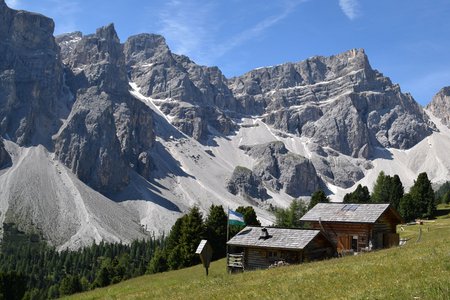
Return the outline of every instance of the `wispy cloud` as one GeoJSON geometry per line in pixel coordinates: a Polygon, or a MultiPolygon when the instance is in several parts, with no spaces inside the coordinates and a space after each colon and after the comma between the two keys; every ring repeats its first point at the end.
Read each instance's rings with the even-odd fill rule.
{"type": "MultiPolygon", "coordinates": [[[[195,0],[191,1],[169,0],[160,13],[159,17],[162,25],[161,32],[172,44],[174,52],[188,55],[199,63],[206,64],[214,63],[215,59],[219,58],[231,50],[251,40],[262,36],[264,32],[289,16],[299,4],[307,0],[287,0],[278,2],[272,10],[275,13],[261,17],[254,23],[234,31],[235,33],[225,38],[221,33],[228,31],[224,20],[228,17],[222,15],[220,11],[221,7],[216,2],[212,1],[206,5],[203,1],[195,0]],[[222,16],[220,20],[218,16],[222,16]]],[[[236,1],[235,5],[240,5],[236,1]]]]}
{"type": "Polygon", "coordinates": [[[169,0],[159,15],[162,24],[161,33],[167,38],[174,41],[174,52],[182,54],[189,54],[196,53],[209,44],[211,38],[210,34],[213,29],[211,25],[215,23],[210,18],[214,9],[214,2],[204,5],[197,1],[189,1],[169,0]]]}
{"type": "Polygon", "coordinates": [[[290,15],[300,3],[304,2],[306,1],[287,1],[283,6],[280,12],[265,18],[260,21],[253,26],[244,30],[240,33],[233,37],[225,43],[218,45],[215,50],[216,55],[220,56],[233,49],[250,40],[258,37],[264,33],[268,29],[275,25],[290,15]]]}
{"type": "Polygon", "coordinates": [[[339,4],[342,10],[347,17],[351,20],[353,20],[360,16],[361,14],[360,6],[358,0],[339,0],[339,4]]]}

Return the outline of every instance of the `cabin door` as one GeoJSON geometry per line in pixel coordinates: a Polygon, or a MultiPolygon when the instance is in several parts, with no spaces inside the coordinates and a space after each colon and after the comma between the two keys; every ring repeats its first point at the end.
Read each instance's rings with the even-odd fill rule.
{"type": "Polygon", "coordinates": [[[347,250],[351,249],[351,242],[352,236],[346,235],[342,235],[338,237],[338,243],[337,247],[338,252],[341,252],[343,250],[347,250]]]}

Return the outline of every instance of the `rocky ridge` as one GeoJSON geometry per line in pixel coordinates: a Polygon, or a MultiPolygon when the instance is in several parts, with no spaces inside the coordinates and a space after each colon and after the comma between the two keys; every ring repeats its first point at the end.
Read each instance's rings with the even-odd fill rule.
{"type": "Polygon", "coordinates": [[[202,142],[209,136],[220,134],[229,135],[239,130],[240,118],[257,115],[262,117],[263,122],[284,134],[300,137],[308,141],[308,146],[315,155],[311,158],[321,176],[328,182],[344,187],[349,187],[362,178],[370,163],[363,162],[376,157],[378,147],[390,147],[400,149],[408,149],[432,133],[434,127],[422,109],[409,94],[402,93],[399,86],[394,84],[380,73],[372,69],[363,49],[355,49],[330,57],[313,57],[304,61],[257,69],[235,78],[226,79],[217,68],[210,68],[197,65],[186,57],[172,54],[162,36],[144,34],[129,38],[124,46],[131,80],[136,83],[144,94],[160,100],[156,103],[164,114],[170,117],[172,124],[186,134],[202,142]],[[344,165],[334,166],[336,154],[349,157],[344,165]]]}
{"type": "Polygon", "coordinates": [[[259,114],[263,116],[266,123],[285,132],[308,138],[321,147],[329,147],[343,154],[354,157],[369,158],[374,155],[374,147],[380,146],[402,149],[410,148],[432,132],[427,117],[421,108],[409,94],[403,94],[398,85],[392,84],[390,80],[377,71],[372,69],[365,53],[362,49],[354,49],[341,54],[329,57],[314,57],[298,63],[291,63],[254,70],[242,76],[230,79],[229,85],[238,102],[241,111],[248,114],[259,114]]]}
{"type": "Polygon", "coordinates": [[[207,126],[211,126],[217,131],[226,135],[231,133],[234,128],[234,124],[224,111],[233,110],[235,102],[232,93],[226,85],[226,79],[217,67],[206,67],[197,65],[185,56],[173,54],[169,49],[162,36],[151,34],[141,34],[128,38],[124,45],[124,49],[130,80],[138,86],[142,95],[162,100],[159,104],[160,108],[164,113],[172,118],[172,124],[183,132],[203,143],[211,133],[207,126]]]}
{"type": "Polygon", "coordinates": [[[151,161],[149,155],[154,139],[152,117],[152,111],[144,104],[130,95],[125,60],[121,45],[114,28],[112,24],[101,28],[93,35],[82,36],[78,33],[58,37],[61,47],[62,58],[66,65],[68,75],[67,84],[76,96],[76,100],[68,118],[55,137],[55,152],[58,158],[64,163],[82,180],[95,189],[106,194],[119,191],[129,183],[129,171],[133,170],[148,178],[151,167],[151,161]]]}
{"type": "Polygon", "coordinates": [[[432,101],[428,104],[426,108],[433,113],[433,115],[439,118],[443,124],[449,127],[450,129],[450,87],[444,87],[433,97],[432,101]]]}
{"type": "Polygon", "coordinates": [[[70,107],[69,94],[63,83],[63,68],[60,60],[59,49],[53,37],[54,24],[53,20],[42,15],[9,9],[2,0],[0,0],[0,52],[1,56],[0,63],[0,135],[5,136],[19,144],[25,146],[43,144],[51,148],[51,135],[56,133],[61,124],[60,120],[68,114],[70,107]]]}
{"type": "Polygon", "coordinates": [[[309,160],[302,156],[291,152],[287,150],[283,142],[279,141],[261,145],[239,147],[248,155],[256,159],[252,172],[261,179],[270,190],[275,191],[284,190],[284,192],[294,198],[302,196],[309,196],[321,187],[321,181],[317,174],[314,166],[309,160]]]}
{"type": "Polygon", "coordinates": [[[9,166],[11,163],[11,158],[9,154],[5,148],[5,146],[2,138],[0,136],[0,169],[2,169],[9,166]]]}

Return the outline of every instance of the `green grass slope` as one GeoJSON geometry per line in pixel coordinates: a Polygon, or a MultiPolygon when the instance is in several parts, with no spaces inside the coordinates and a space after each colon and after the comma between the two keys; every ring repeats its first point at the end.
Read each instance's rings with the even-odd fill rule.
{"type": "Polygon", "coordinates": [[[410,239],[405,246],[349,257],[305,264],[231,275],[226,273],[225,260],[214,262],[210,269],[210,274],[207,278],[203,267],[197,266],[181,270],[140,277],[108,287],[81,294],[73,295],[70,299],[450,299],[450,218],[444,218],[424,224],[404,227],[400,234],[410,239]],[[420,239],[417,243],[420,227],[422,232],[420,239]]]}

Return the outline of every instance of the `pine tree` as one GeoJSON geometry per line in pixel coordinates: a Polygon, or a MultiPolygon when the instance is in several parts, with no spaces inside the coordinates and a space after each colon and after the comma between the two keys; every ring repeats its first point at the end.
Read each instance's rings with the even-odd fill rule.
{"type": "Polygon", "coordinates": [[[391,178],[390,176],[386,176],[384,172],[382,171],[381,171],[378,176],[373,188],[373,191],[371,197],[371,202],[374,203],[389,203],[390,189],[391,191],[390,185],[391,187],[391,178]]]}
{"type": "Polygon", "coordinates": [[[148,265],[146,273],[148,274],[152,274],[167,271],[168,269],[167,260],[165,251],[160,249],[161,248],[156,248],[156,250],[153,256],[148,265]]]}
{"type": "Polygon", "coordinates": [[[205,222],[207,233],[207,238],[211,245],[213,250],[213,259],[225,257],[226,253],[227,222],[227,216],[222,206],[212,205],[209,210],[209,213],[205,222]]]}
{"type": "Polygon", "coordinates": [[[330,201],[330,200],[322,190],[318,190],[312,194],[311,199],[308,206],[308,210],[312,209],[317,203],[329,203],[330,201]]]}
{"type": "Polygon", "coordinates": [[[447,181],[439,187],[435,193],[435,199],[437,203],[449,204],[450,198],[450,181],[447,181]]]}
{"type": "Polygon", "coordinates": [[[367,187],[368,186],[363,186],[360,184],[358,184],[357,188],[352,192],[345,195],[343,201],[345,203],[371,203],[371,199],[369,191],[367,187]]]}
{"type": "Polygon", "coordinates": [[[416,205],[415,200],[409,193],[406,193],[402,198],[400,202],[399,209],[399,211],[404,220],[408,222],[414,220],[419,214],[418,206],[416,205]]]}
{"type": "Polygon", "coordinates": [[[450,191],[449,191],[443,195],[441,199],[441,203],[446,204],[450,204],[450,191]]]}
{"type": "Polygon", "coordinates": [[[410,194],[416,204],[418,209],[418,213],[417,217],[429,218],[433,216],[436,209],[435,197],[433,189],[430,181],[428,178],[427,174],[424,172],[419,174],[417,179],[414,183],[410,190],[410,194]]]}
{"type": "Polygon", "coordinates": [[[199,256],[195,254],[195,250],[197,249],[198,245],[202,239],[206,238],[206,232],[205,227],[203,221],[203,217],[198,207],[192,207],[187,215],[187,217],[182,224],[181,229],[180,243],[181,247],[180,251],[185,263],[184,262],[183,266],[190,266],[200,262],[199,256]]]}
{"type": "Polygon", "coordinates": [[[79,277],[76,275],[66,275],[62,280],[60,284],[59,291],[60,296],[66,295],[70,295],[82,291],[82,289],[79,277]]]}
{"type": "Polygon", "coordinates": [[[187,215],[184,215],[176,220],[175,224],[172,226],[171,230],[167,239],[166,247],[168,251],[170,251],[178,245],[180,244],[180,240],[183,222],[187,219],[187,215]]]}
{"type": "Polygon", "coordinates": [[[390,185],[389,202],[396,210],[399,210],[400,206],[400,202],[404,195],[404,188],[402,183],[398,175],[394,175],[389,181],[390,181],[390,185]]]}
{"type": "Polygon", "coordinates": [[[276,221],[275,225],[278,227],[295,228],[300,228],[302,225],[299,219],[307,212],[307,208],[303,201],[295,198],[287,209],[277,209],[275,213],[276,221]]]}
{"type": "Polygon", "coordinates": [[[261,224],[259,220],[258,221],[256,213],[254,210],[252,206],[242,207],[244,206],[240,206],[235,210],[238,212],[242,214],[243,214],[246,225],[253,226],[261,226],[261,224]]]}

